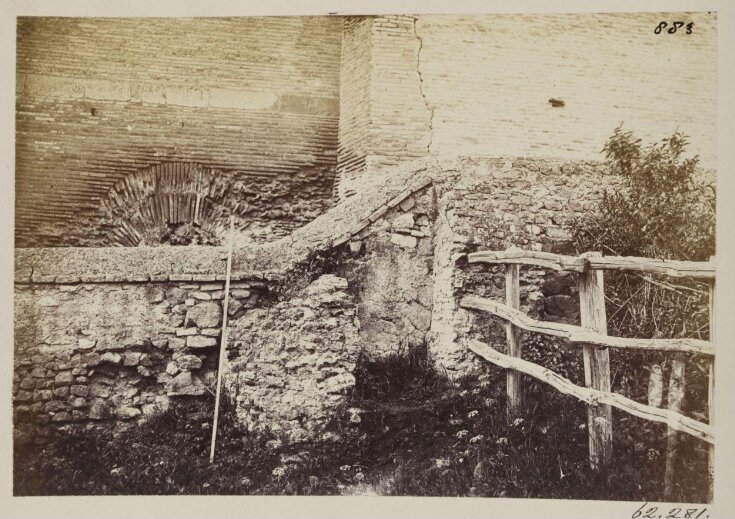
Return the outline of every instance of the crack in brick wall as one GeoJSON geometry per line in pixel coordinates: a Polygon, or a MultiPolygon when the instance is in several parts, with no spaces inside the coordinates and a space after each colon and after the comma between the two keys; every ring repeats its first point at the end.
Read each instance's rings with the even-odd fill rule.
{"type": "Polygon", "coordinates": [[[652,29],[661,20],[671,18],[671,13],[617,14],[480,15],[372,16],[359,21],[371,26],[368,46],[343,46],[343,61],[350,62],[359,56],[367,70],[361,72],[370,95],[340,100],[342,113],[356,109],[356,102],[370,115],[362,120],[363,127],[339,132],[341,136],[368,134],[361,142],[359,165],[349,171],[339,195],[343,197],[382,180],[395,165],[429,154],[440,156],[503,156],[556,157],[571,160],[595,160],[606,140],[620,123],[646,142],[656,142],[677,130],[689,135],[693,154],[699,155],[703,168],[714,168],[716,161],[716,13],[687,13],[699,30],[688,39],[657,38],[652,29]],[[564,31],[549,32],[547,27],[564,27],[564,31]],[[550,99],[563,100],[565,105],[549,103],[550,99]]]}
{"type": "Polygon", "coordinates": [[[417,25],[419,18],[415,17],[413,20],[413,31],[419,43],[416,56],[416,70],[419,80],[419,90],[429,115],[428,132],[428,140],[426,148],[427,154],[431,153],[432,142],[433,138],[433,124],[435,112],[435,107],[430,102],[424,90],[424,81],[421,70],[421,54],[424,44],[423,38],[419,35],[417,25]]]}

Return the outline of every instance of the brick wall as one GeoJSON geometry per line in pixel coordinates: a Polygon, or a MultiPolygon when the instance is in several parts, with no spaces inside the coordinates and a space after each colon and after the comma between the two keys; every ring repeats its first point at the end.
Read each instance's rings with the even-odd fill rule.
{"type": "Polygon", "coordinates": [[[569,15],[420,18],[417,29],[424,39],[422,70],[426,78],[425,91],[436,107],[433,151],[464,154],[468,152],[518,156],[539,155],[574,158],[597,158],[601,145],[620,121],[645,140],[660,139],[677,128],[691,135],[693,153],[700,154],[707,167],[714,167],[716,148],[716,15],[635,14],[569,15]],[[653,34],[658,21],[674,19],[695,20],[693,34],[653,34]],[[564,100],[564,108],[554,108],[547,102],[551,98],[564,100]]]}
{"type": "MultiPolygon", "coordinates": [[[[619,122],[646,142],[657,141],[678,129],[690,136],[692,154],[699,154],[703,168],[716,167],[717,34],[715,14],[633,14],[487,15],[383,16],[371,18],[370,96],[368,130],[370,137],[365,169],[371,172],[342,191],[360,190],[360,184],[381,177],[385,167],[429,152],[441,156],[520,156],[553,157],[574,160],[600,159],[602,146],[619,122]],[[693,33],[653,34],[659,20],[694,20],[693,33]],[[553,107],[549,99],[563,100],[564,107],[553,107]]],[[[341,99],[341,110],[350,110],[348,99],[341,99]]]]}
{"type": "Polygon", "coordinates": [[[418,58],[423,56],[422,40],[415,32],[416,19],[409,16],[383,16],[375,19],[372,27],[373,43],[370,102],[371,106],[371,142],[375,145],[369,160],[369,167],[376,171],[383,171],[398,163],[423,156],[428,152],[430,143],[431,109],[423,95],[422,72],[418,67],[418,58]]]}
{"type": "Polygon", "coordinates": [[[690,135],[692,153],[699,153],[704,167],[715,167],[716,22],[714,15],[620,14],[616,15],[525,15],[165,19],[79,19],[21,18],[18,23],[16,213],[18,245],[92,245],[69,237],[86,233],[103,197],[126,175],[163,162],[187,162],[248,178],[248,193],[242,195],[276,211],[254,210],[249,217],[262,220],[246,237],[260,242],[285,235],[329,207],[331,190],[348,197],[369,183],[381,182],[394,165],[426,154],[476,156],[550,156],[574,159],[598,158],[601,145],[620,121],[645,140],[659,139],[677,128],[690,135]],[[695,22],[693,34],[652,34],[659,19],[688,18],[695,22]],[[309,204],[291,203],[307,187],[309,204]],[[551,98],[563,100],[565,107],[551,107],[551,98]],[[335,166],[342,181],[332,187],[335,166]]]}
{"type": "Polygon", "coordinates": [[[284,182],[303,171],[327,179],[313,198],[329,200],[336,161],[341,33],[341,19],[321,17],[282,17],[278,18],[124,19],[21,18],[18,23],[16,122],[16,229],[18,242],[25,245],[43,226],[72,220],[81,213],[95,211],[108,190],[123,177],[139,169],[164,162],[189,162],[236,173],[266,184],[274,180],[284,182]]]}
{"type": "Polygon", "coordinates": [[[338,158],[338,173],[335,185],[335,191],[341,198],[354,194],[354,191],[345,191],[352,183],[354,176],[365,170],[367,154],[370,148],[368,134],[370,113],[369,112],[371,39],[370,34],[372,23],[371,18],[361,17],[345,17],[343,22],[340,79],[339,151],[338,158]],[[340,181],[344,178],[345,182],[340,181]]]}
{"type": "Polygon", "coordinates": [[[421,44],[415,33],[415,17],[392,15],[376,17],[351,17],[344,19],[341,78],[338,177],[338,195],[342,198],[349,197],[358,190],[382,181],[382,172],[397,164],[423,156],[428,152],[430,135],[429,131],[430,117],[425,100],[421,95],[421,85],[416,65],[421,44]],[[368,169],[371,175],[362,175],[368,169]]]}

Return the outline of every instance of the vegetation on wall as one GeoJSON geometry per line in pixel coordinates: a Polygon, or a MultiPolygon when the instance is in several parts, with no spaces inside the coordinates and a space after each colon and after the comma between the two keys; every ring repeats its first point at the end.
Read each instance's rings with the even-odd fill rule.
{"type": "Polygon", "coordinates": [[[698,156],[686,157],[687,137],[677,131],[659,142],[644,146],[639,138],[617,127],[602,149],[612,173],[622,175],[626,180],[626,189],[606,192],[596,209],[576,222],[573,227],[576,244],[580,250],[601,250],[605,254],[628,256],[643,256],[683,260],[704,261],[714,254],[715,209],[714,204],[714,185],[705,183],[698,169],[698,156]]]}

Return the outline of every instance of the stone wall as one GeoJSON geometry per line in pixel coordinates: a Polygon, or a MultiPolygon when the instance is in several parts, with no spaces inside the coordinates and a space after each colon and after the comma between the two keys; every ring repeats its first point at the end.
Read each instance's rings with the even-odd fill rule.
{"type": "MultiPolygon", "coordinates": [[[[214,388],[222,313],[221,301],[224,296],[224,283],[215,281],[213,275],[211,281],[151,283],[128,282],[52,284],[17,284],[15,295],[15,322],[14,421],[19,442],[34,438],[40,441],[50,433],[50,426],[61,426],[71,422],[125,421],[165,410],[172,396],[203,396],[214,388]]],[[[257,282],[236,282],[232,286],[229,310],[233,319],[257,304],[264,285],[257,282]]]]}
{"type": "MultiPolygon", "coordinates": [[[[554,157],[570,160],[598,159],[603,144],[620,122],[645,142],[658,141],[678,130],[690,136],[692,154],[699,154],[703,168],[716,166],[717,24],[716,13],[617,13],[613,14],[471,15],[376,16],[370,18],[369,105],[360,109],[367,112],[367,149],[361,149],[364,176],[352,171],[340,191],[345,196],[392,173],[394,165],[428,153],[437,156],[501,156],[554,157]],[[692,34],[654,34],[654,29],[661,20],[687,19],[694,22],[692,34]]],[[[341,111],[350,110],[351,100],[341,99],[341,111]]]]}
{"type": "MultiPolygon", "coordinates": [[[[236,249],[233,260],[226,384],[238,402],[238,415],[251,430],[278,429],[294,441],[316,433],[354,381],[351,374],[358,354],[381,355],[404,339],[421,341],[429,325],[430,307],[416,314],[412,303],[421,284],[425,306],[430,280],[426,275],[426,256],[431,254],[430,222],[432,198],[428,195],[430,178],[405,176],[341,205],[283,240],[236,249]],[[385,266],[401,262],[403,275],[414,271],[416,277],[384,294],[382,305],[357,304],[358,299],[377,296],[392,280],[385,266]],[[376,321],[389,314],[394,323],[385,337],[375,340],[376,321]],[[350,280],[330,274],[320,275],[329,269],[343,271],[350,280]]],[[[53,428],[71,423],[122,422],[141,419],[167,406],[171,397],[205,397],[213,388],[222,315],[226,251],[223,247],[181,247],[16,249],[14,420],[18,441],[43,441],[53,428]]]]}
{"type": "MultiPolygon", "coordinates": [[[[330,203],[337,153],[341,19],[325,17],[95,19],[91,18],[25,18],[18,18],[16,94],[16,244],[23,246],[81,245],[70,230],[83,234],[96,223],[92,218],[109,191],[129,174],[165,162],[182,162],[230,172],[248,185],[248,199],[262,198],[275,208],[295,202],[287,195],[291,187],[301,189],[310,179],[315,184],[308,196],[322,213],[330,203]]],[[[314,207],[298,208],[295,212],[309,213],[314,207]]],[[[277,237],[265,231],[257,239],[277,237]]]]}
{"type": "MultiPolygon", "coordinates": [[[[468,265],[465,254],[479,250],[505,250],[512,247],[574,255],[575,251],[568,228],[574,219],[591,210],[604,191],[620,184],[622,179],[610,174],[602,164],[593,162],[571,162],[543,159],[467,159],[447,167],[445,187],[438,186],[440,225],[436,231],[434,264],[435,284],[433,300],[432,339],[434,360],[452,373],[461,373],[479,365],[475,355],[465,348],[460,339],[469,336],[486,340],[502,351],[505,347],[504,321],[481,312],[470,311],[459,308],[457,302],[463,295],[474,294],[505,301],[504,268],[487,265],[468,265]]],[[[523,267],[521,271],[521,310],[535,317],[578,324],[579,308],[575,292],[576,282],[568,275],[542,269],[523,267]]]]}
{"type": "Polygon", "coordinates": [[[344,395],[355,383],[353,372],[361,350],[358,338],[359,322],[356,316],[355,304],[347,292],[348,284],[345,279],[329,274],[320,277],[288,299],[267,307],[257,308],[233,321],[225,377],[228,397],[235,401],[238,418],[250,431],[283,433],[291,443],[319,435],[332,418],[335,408],[342,402],[344,395]]]}
{"type": "MultiPolygon", "coordinates": [[[[480,249],[504,250],[510,247],[574,254],[566,225],[592,208],[605,189],[623,182],[599,163],[527,158],[425,158],[396,167],[385,182],[352,196],[288,236],[272,242],[237,248],[233,256],[231,325],[224,378],[240,419],[252,430],[276,429],[293,441],[317,436],[354,382],[351,374],[358,356],[379,357],[406,350],[407,346],[426,344],[433,363],[451,376],[460,376],[481,365],[462,343],[465,337],[478,337],[503,350],[506,341],[501,319],[459,308],[459,301],[466,293],[504,300],[503,268],[466,264],[466,254],[480,249]]],[[[139,419],[176,396],[204,395],[212,382],[221,313],[226,252],[222,247],[16,249],[16,327],[14,391],[16,422],[26,436],[71,421],[139,419]],[[105,416],[92,409],[107,409],[105,416]]],[[[523,267],[520,309],[538,318],[574,323],[580,319],[575,276],[523,267]]],[[[531,335],[523,335],[527,353],[536,361],[555,354],[554,340],[539,348],[531,335]]],[[[581,362],[564,374],[580,377],[581,362]]]]}

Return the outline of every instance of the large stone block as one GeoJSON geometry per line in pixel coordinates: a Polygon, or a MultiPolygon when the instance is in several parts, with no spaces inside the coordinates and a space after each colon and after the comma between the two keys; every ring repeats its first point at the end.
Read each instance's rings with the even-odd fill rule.
{"type": "Polygon", "coordinates": [[[415,223],[413,213],[406,213],[398,216],[393,220],[392,224],[392,228],[394,232],[409,232],[413,228],[415,223]]]}
{"type": "Polygon", "coordinates": [[[92,367],[96,366],[101,363],[101,358],[100,354],[96,353],[83,353],[80,358],[80,362],[87,365],[88,367],[92,367]]]}
{"type": "Polygon", "coordinates": [[[188,371],[180,373],[170,381],[166,389],[167,396],[195,396],[204,394],[206,392],[206,388],[199,378],[188,371]]]}
{"type": "Polygon", "coordinates": [[[189,348],[205,348],[217,346],[218,342],[216,338],[212,337],[208,337],[196,335],[187,337],[186,346],[189,348]]]}
{"type": "Polygon", "coordinates": [[[84,397],[88,396],[89,392],[89,390],[88,386],[80,385],[72,385],[70,389],[72,395],[83,397],[84,397]]]}
{"type": "Polygon", "coordinates": [[[73,383],[75,379],[71,371],[65,371],[57,374],[54,380],[54,384],[57,386],[67,386],[73,383]]]}
{"type": "Polygon", "coordinates": [[[138,417],[142,414],[141,410],[135,407],[123,407],[116,410],[116,415],[123,419],[130,419],[138,417]]]}
{"type": "Polygon", "coordinates": [[[94,348],[96,344],[97,341],[95,340],[84,338],[80,338],[78,342],[77,350],[89,350],[94,348]]]}
{"type": "Polygon", "coordinates": [[[122,357],[120,354],[112,352],[104,352],[100,358],[100,363],[107,363],[111,364],[118,365],[122,362],[122,357]]]}
{"type": "Polygon", "coordinates": [[[181,370],[191,370],[200,368],[202,366],[202,362],[200,358],[194,355],[184,355],[177,358],[176,363],[181,370]]]}
{"type": "Polygon", "coordinates": [[[416,248],[418,241],[416,237],[408,235],[393,233],[391,236],[391,242],[401,247],[406,248],[416,248]]]}
{"type": "Polygon", "coordinates": [[[219,303],[212,302],[202,302],[189,308],[186,315],[186,326],[195,326],[201,328],[208,328],[215,327],[219,324],[222,317],[222,309],[219,303]]]}
{"type": "Polygon", "coordinates": [[[111,409],[107,401],[100,399],[95,399],[92,403],[90,407],[89,414],[89,418],[93,420],[101,420],[109,418],[111,415],[111,409]]]}
{"type": "Polygon", "coordinates": [[[138,365],[140,361],[141,353],[139,352],[126,352],[123,356],[123,365],[127,367],[134,367],[138,365]]]}

